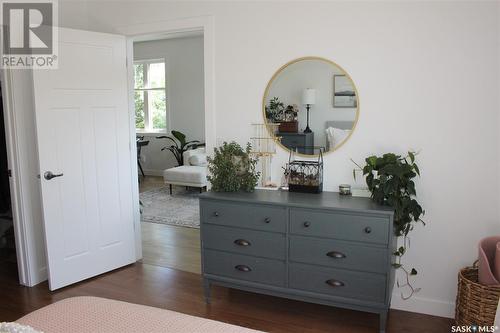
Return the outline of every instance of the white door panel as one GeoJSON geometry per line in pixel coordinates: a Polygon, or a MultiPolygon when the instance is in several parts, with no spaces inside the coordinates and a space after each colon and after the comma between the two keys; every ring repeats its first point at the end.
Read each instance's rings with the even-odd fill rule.
{"type": "Polygon", "coordinates": [[[120,36],[60,28],[59,70],[34,70],[35,105],[45,231],[48,260],[50,289],[53,290],[131,263],[135,261],[135,247],[133,214],[129,119],[127,96],[127,84],[125,38],[120,36]],[[63,176],[47,180],[43,178],[46,171],[52,171],[55,175],[63,172],[63,176]]]}

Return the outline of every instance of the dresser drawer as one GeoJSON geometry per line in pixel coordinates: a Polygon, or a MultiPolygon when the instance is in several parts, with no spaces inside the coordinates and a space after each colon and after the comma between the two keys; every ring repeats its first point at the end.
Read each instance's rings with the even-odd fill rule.
{"type": "Polygon", "coordinates": [[[284,261],[260,258],[235,254],[228,253],[212,250],[204,249],[204,273],[228,277],[243,280],[279,286],[285,286],[285,265],[284,261]]]}
{"type": "Polygon", "coordinates": [[[267,232],[221,226],[216,225],[204,224],[202,233],[203,245],[205,248],[225,251],[241,254],[285,260],[286,247],[285,234],[267,232]]]}
{"type": "Polygon", "coordinates": [[[350,269],[378,273],[385,273],[388,268],[388,249],[379,247],[369,246],[364,246],[349,242],[335,240],[298,236],[290,236],[290,259],[291,261],[329,266],[329,267],[350,269]]]}
{"type": "Polygon", "coordinates": [[[202,223],[206,223],[230,226],[247,228],[266,231],[281,232],[285,232],[286,228],[286,207],[277,207],[265,205],[257,205],[219,201],[200,200],[202,219],[202,223]]]}
{"type": "Polygon", "coordinates": [[[353,215],[331,212],[295,208],[290,210],[290,232],[293,234],[323,237],[372,243],[387,244],[389,237],[389,219],[385,217],[381,217],[362,215],[353,215]]]}
{"type": "Polygon", "coordinates": [[[296,264],[290,264],[289,271],[289,284],[290,288],[297,289],[323,294],[363,300],[383,303],[385,302],[386,282],[385,275],[366,273],[352,272],[339,269],[331,269],[308,265],[296,264]]]}

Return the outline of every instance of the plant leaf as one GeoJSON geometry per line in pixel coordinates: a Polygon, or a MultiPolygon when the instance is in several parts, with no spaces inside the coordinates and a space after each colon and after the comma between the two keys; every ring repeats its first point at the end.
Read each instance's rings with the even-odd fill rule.
{"type": "Polygon", "coordinates": [[[418,176],[420,176],[420,171],[417,165],[415,164],[413,164],[413,167],[418,176]]]}

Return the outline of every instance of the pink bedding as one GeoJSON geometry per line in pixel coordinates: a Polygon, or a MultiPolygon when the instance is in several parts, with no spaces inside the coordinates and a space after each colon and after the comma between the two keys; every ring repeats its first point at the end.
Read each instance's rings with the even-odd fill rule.
{"type": "Polygon", "coordinates": [[[146,306],[94,297],[75,297],[60,301],[35,311],[21,318],[17,322],[24,325],[28,325],[45,333],[142,333],[150,332],[189,333],[193,332],[206,333],[257,333],[257,331],[229,324],[183,314],[177,312],[146,306]]]}

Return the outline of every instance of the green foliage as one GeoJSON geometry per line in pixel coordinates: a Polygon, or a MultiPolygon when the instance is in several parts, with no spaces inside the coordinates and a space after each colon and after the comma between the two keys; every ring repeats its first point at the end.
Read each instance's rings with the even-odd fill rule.
{"type": "Polygon", "coordinates": [[[135,64],[134,67],[134,87],[137,88],[144,88],[144,76],[143,78],[144,70],[144,64],[135,64]]]}
{"type": "Polygon", "coordinates": [[[265,107],[266,117],[266,118],[273,122],[279,122],[283,120],[284,113],[285,109],[284,103],[280,101],[278,97],[274,97],[270,100],[269,105],[265,107]]]}
{"type": "Polygon", "coordinates": [[[190,149],[196,148],[201,145],[198,140],[186,141],[186,135],[179,131],[172,130],[171,132],[172,136],[158,136],[157,139],[165,139],[169,140],[172,144],[170,146],[166,146],[161,149],[161,151],[167,150],[171,152],[174,156],[179,166],[184,165],[183,154],[184,152],[190,149]]]}
{"type": "Polygon", "coordinates": [[[141,91],[135,91],[134,95],[135,97],[135,114],[136,128],[139,129],[143,129],[145,128],[144,117],[144,105],[143,92],[141,91]]]}
{"type": "Polygon", "coordinates": [[[241,191],[252,192],[257,184],[260,174],[256,169],[257,159],[250,156],[251,148],[250,143],[247,143],[245,151],[241,146],[235,142],[224,142],[222,146],[218,148],[214,148],[214,157],[207,157],[209,174],[207,178],[212,185],[212,190],[218,192],[234,192],[241,191]]]}
{"type": "Polygon", "coordinates": [[[426,225],[421,218],[425,213],[421,206],[416,199],[416,191],[414,179],[420,175],[420,171],[415,161],[415,152],[408,152],[407,156],[403,156],[392,153],[388,153],[381,156],[371,156],[365,159],[366,165],[361,168],[373,200],[379,204],[384,205],[388,205],[394,208],[394,231],[396,236],[402,236],[404,239],[403,246],[399,247],[393,254],[397,259],[393,267],[402,269],[406,274],[406,283],[401,286],[410,288],[411,293],[408,297],[401,296],[405,299],[410,298],[413,293],[419,290],[412,287],[409,281],[409,276],[417,275],[417,270],[413,268],[409,271],[403,265],[401,259],[407,251],[408,235],[413,229],[415,223],[420,222],[426,225]]]}
{"type": "Polygon", "coordinates": [[[166,129],[166,95],[164,91],[151,91],[148,97],[153,99],[153,109],[149,112],[153,112],[153,129],[166,129]]]}
{"type": "Polygon", "coordinates": [[[407,236],[409,232],[413,229],[413,222],[423,222],[420,217],[425,213],[415,198],[416,194],[415,183],[413,179],[420,174],[419,168],[415,162],[415,153],[409,152],[407,156],[403,157],[392,153],[385,154],[381,157],[371,156],[365,159],[366,164],[363,168],[363,173],[366,177],[366,182],[370,191],[371,191],[373,200],[380,204],[388,205],[394,208],[395,214],[394,218],[395,232],[397,236],[407,236]]]}

